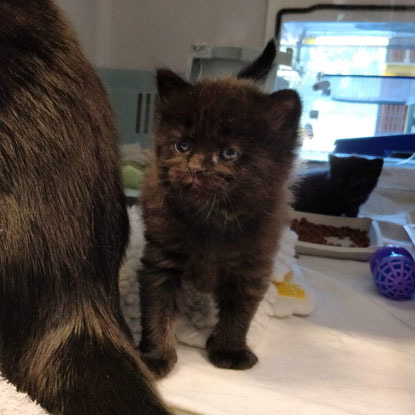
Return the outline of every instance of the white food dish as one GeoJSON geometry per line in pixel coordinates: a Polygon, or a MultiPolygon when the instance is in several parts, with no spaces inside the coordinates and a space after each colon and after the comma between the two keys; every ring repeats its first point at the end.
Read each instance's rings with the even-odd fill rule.
{"type": "MultiPolygon", "coordinates": [[[[334,246],[305,242],[299,240],[296,245],[296,253],[310,255],[363,261],[367,261],[377,248],[383,245],[381,232],[377,222],[369,218],[355,218],[323,215],[297,211],[293,211],[292,218],[300,220],[302,217],[313,224],[322,225],[326,225],[338,227],[347,226],[351,228],[367,231],[370,241],[369,247],[361,247],[341,246],[334,246]]],[[[344,244],[344,241],[339,240],[338,243],[344,244]]]]}

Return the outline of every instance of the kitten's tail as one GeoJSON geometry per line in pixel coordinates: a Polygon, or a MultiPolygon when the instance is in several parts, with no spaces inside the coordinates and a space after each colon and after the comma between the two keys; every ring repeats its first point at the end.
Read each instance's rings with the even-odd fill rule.
{"type": "Polygon", "coordinates": [[[138,354],[120,328],[119,324],[103,301],[99,303],[94,300],[93,304],[84,302],[72,310],[77,310],[65,323],[61,322],[55,327],[44,331],[42,336],[30,344],[20,363],[21,369],[17,372],[25,375],[22,379],[13,379],[19,388],[27,392],[52,414],[63,415],[169,415],[168,411],[152,386],[152,377],[139,359],[138,354]]]}
{"type": "Polygon", "coordinates": [[[241,70],[237,76],[240,79],[252,79],[258,81],[262,81],[267,75],[271,69],[276,55],[276,48],[275,43],[272,38],[267,44],[261,55],[253,62],[241,70]]]}

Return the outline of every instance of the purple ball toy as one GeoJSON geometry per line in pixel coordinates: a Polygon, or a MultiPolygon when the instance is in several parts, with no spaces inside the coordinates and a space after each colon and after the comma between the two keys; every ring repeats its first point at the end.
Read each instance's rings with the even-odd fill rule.
{"type": "Polygon", "coordinates": [[[410,299],[415,291],[415,263],[410,253],[402,247],[388,246],[379,249],[373,254],[370,263],[371,270],[374,277],[375,283],[380,293],[389,298],[399,300],[410,299]]]}
{"type": "Polygon", "coordinates": [[[409,259],[413,259],[410,253],[405,249],[401,247],[397,246],[387,245],[389,246],[384,246],[377,249],[373,254],[370,259],[370,268],[372,273],[374,273],[374,269],[379,262],[385,257],[395,255],[402,255],[408,257],[409,259]]]}

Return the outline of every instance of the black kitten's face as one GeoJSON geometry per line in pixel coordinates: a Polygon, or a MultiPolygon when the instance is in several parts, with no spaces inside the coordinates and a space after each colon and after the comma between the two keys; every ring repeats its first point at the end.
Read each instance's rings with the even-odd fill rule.
{"type": "Polygon", "coordinates": [[[213,205],[224,208],[241,195],[261,191],[261,170],[272,162],[272,156],[264,151],[258,138],[252,135],[247,136],[247,132],[252,129],[245,120],[245,132],[238,128],[233,128],[232,124],[242,121],[236,113],[232,118],[228,111],[224,112],[215,104],[210,109],[203,106],[193,107],[193,111],[189,111],[192,117],[184,122],[168,123],[168,134],[160,136],[160,144],[158,164],[161,168],[161,176],[165,185],[175,192],[196,208],[213,209],[213,205]]]}
{"type": "Polygon", "coordinates": [[[193,86],[187,85],[165,102],[161,101],[158,110],[158,129],[156,137],[156,149],[160,180],[164,186],[170,189],[195,208],[229,207],[237,204],[239,208],[253,201],[246,198],[265,197],[274,180],[279,181],[276,172],[278,163],[284,164],[291,161],[296,143],[295,131],[298,113],[286,126],[287,111],[283,104],[278,110],[278,99],[263,94],[249,84],[240,81],[228,80],[203,81],[193,86]]]}
{"type": "Polygon", "coordinates": [[[375,159],[371,160],[360,157],[340,157],[330,156],[330,172],[333,183],[344,192],[350,202],[356,201],[367,198],[370,193],[376,186],[383,164],[383,159],[375,159]]]}
{"type": "Polygon", "coordinates": [[[163,160],[168,167],[167,176],[169,183],[174,187],[183,191],[189,192],[200,197],[204,195],[208,197],[215,194],[226,194],[229,190],[235,186],[235,179],[241,176],[241,170],[239,164],[244,156],[240,145],[229,137],[225,137],[207,142],[195,139],[191,134],[185,132],[171,137],[168,144],[170,150],[165,160],[163,160]]]}
{"type": "MultiPolygon", "coordinates": [[[[173,120],[162,118],[161,123],[167,130],[159,136],[159,164],[164,166],[164,174],[168,184],[184,194],[189,193],[192,197],[207,198],[216,195],[223,197],[252,176],[252,166],[261,152],[257,140],[251,135],[247,137],[248,132],[252,131],[251,120],[247,120],[243,123],[241,115],[236,110],[237,102],[231,102],[233,98],[223,91],[215,91],[220,95],[217,102],[206,106],[206,102],[209,98],[207,92],[213,92],[214,85],[206,91],[194,91],[182,105],[188,109],[182,107],[183,113],[177,114],[177,118],[173,120]],[[245,124],[242,129],[238,122],[245,124]]],[[[254,100],[251,96],[252,102],[244,104],[254,106],[254,100]]],[[[240,111],[247,110],[239,105],[240,111]]]]}

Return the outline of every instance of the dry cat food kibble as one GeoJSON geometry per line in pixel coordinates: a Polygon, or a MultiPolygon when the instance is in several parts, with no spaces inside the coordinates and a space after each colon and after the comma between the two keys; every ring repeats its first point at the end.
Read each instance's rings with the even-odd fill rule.
{"type": "Polygon", "coordinates": [[[300,241],[333,246],[344,246],[344,244],[334,243],[329,242],[327,238],[336,238],[340,240],[345,240],[349,239],[351,242],[347,247],[368,247],[370,243],[367,231],[364,231],[346,226],[338,227],[328,225],[316,224],[310,222],[304,218],[299,219],[294,219],[291,224],[291,229],[297,233],[300,241]]]}

